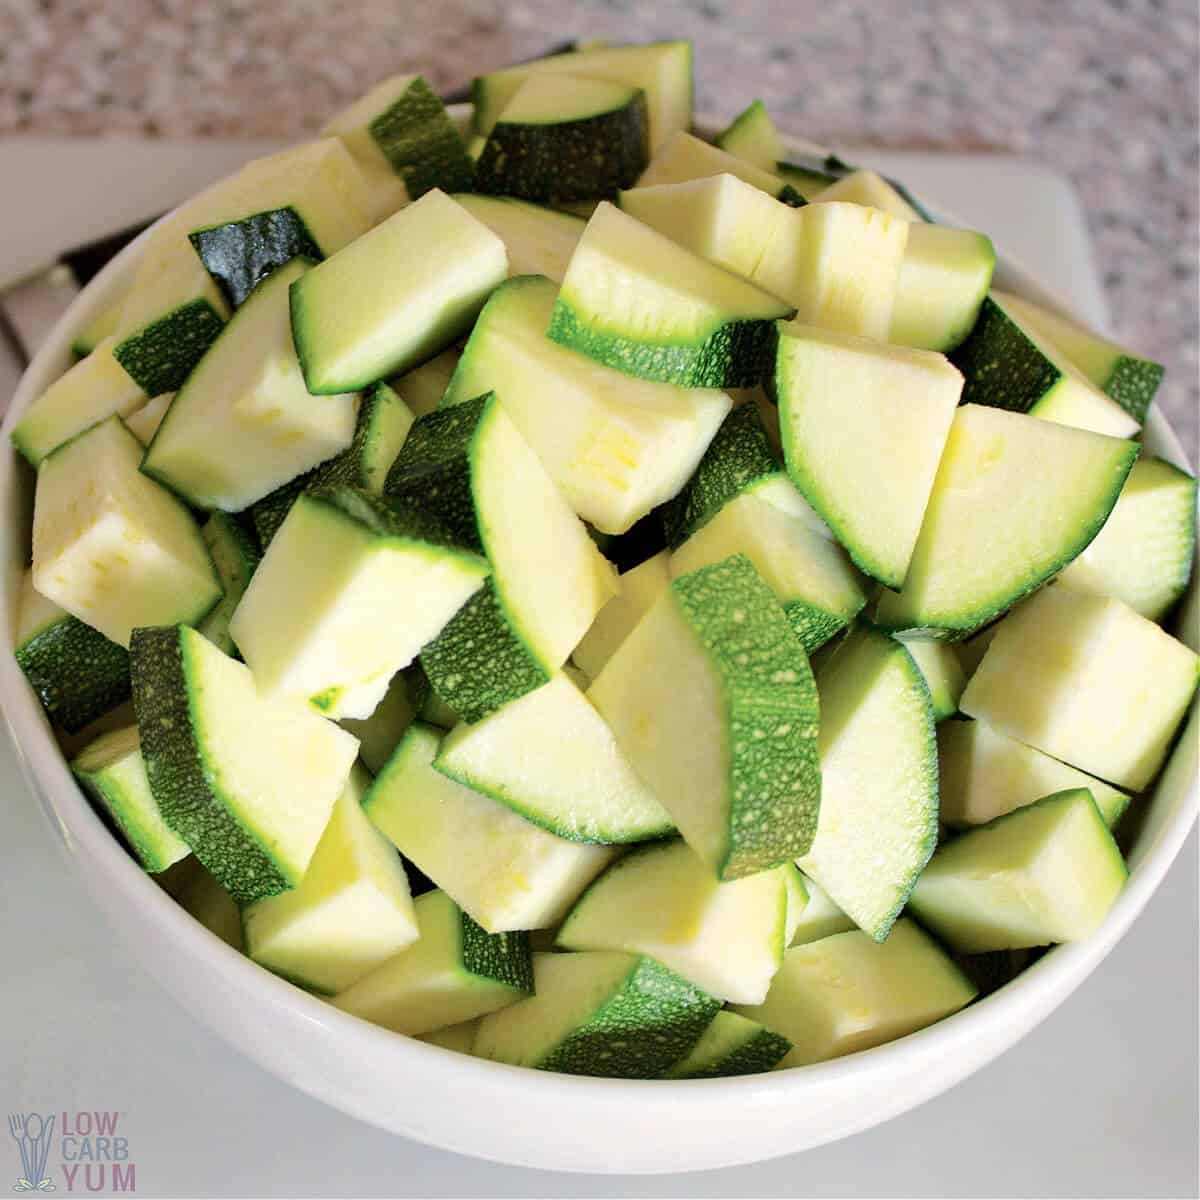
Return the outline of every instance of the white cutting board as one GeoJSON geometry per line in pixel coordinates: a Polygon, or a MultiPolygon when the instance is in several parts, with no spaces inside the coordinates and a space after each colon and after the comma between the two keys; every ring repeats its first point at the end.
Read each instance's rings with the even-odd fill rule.
{"type": "MultiPolygon", "coordinates": [[[[162,1196],[927,1196],[1179,1196],[1197,1192],[1197,845],[1195,832],[1143,916],[1097,973],[1042,1026],[1001,1059],[941,1097],[873,1131],[800,1155],[750,1167],[675,1176],[573,1176],[497,1166],[426,1147],[367,1127],[286,1087],[241,1058],[175,1006],[141,970],[94,912],[50,840],[54,836],[16,767],[7,738],[0,733],[0,949],[7,970],[0,994],[0,1107],[9,1112],[117,1111],[140,1193],[162,1196]]],[[[15,278],[72,241],[94,237],[147,215],[272,144],[209,143],[181,150],[128,145],[127,170],[107,150],[89,177],[63,144],[0,142],[0,280],[15,278]],[[109,219],[99,218],[97,188],[89,185],[85,219],[64,200],[81,178],[102,179],[117,192],[109,219]],[[14,169],[46,171],[38,187],[14,169]],[[138,203],[135,182],[153,185],[138,203]]],[[[862,158],[903,178],[919,195],[990,234],[1098,326],[1106,316],[1077,201],[1066,182],[1046,169],[1011,158],[863,153],[862,158]]],[[[19,1159],[0,1122],[0,1192],[15,1182],[19,1159]]]]}

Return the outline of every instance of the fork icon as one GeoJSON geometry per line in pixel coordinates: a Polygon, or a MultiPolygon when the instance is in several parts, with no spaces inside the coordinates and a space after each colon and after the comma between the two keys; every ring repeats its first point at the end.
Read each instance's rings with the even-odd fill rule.
{"type": "Polygon", "coordinates": [[[53,1115],[47,1120],[37,1113],[21,1114],[9,1114],[10,1134],[18,1146],[22,1165],[22,1174],[15,1183],[13,1190],[19,1192],[56,1190],[53,1181],[44,1174],[54,1127],[55,1119],[53,1115]]]}

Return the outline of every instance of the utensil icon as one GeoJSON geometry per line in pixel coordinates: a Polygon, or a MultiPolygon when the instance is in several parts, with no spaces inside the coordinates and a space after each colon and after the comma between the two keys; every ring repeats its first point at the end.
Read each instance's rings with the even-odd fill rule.
{"type": "Polygon", "coordinates": [[[55,1190],[55,1184],[44,1174],[55,1122],[53,1114],[48,1120],[37,1113],[21,1114],[9,1114],[10,1135],[17,1143],[21,1159],[22,1173],[14,1185],[13,1190],[19,1192],[37,1190],[45,1192],[55,1190]]]}

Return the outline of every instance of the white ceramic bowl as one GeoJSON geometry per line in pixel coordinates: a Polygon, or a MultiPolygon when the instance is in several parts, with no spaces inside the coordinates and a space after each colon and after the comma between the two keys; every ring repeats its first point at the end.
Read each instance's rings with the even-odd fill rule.
{"type": "MultiPolygon", "coordinates": [[[[374,1125],[441,1147],[512,1164],[588,1172],[666,1172],[736,1165],[798,1151],[874,1126],[942,1092],[1003,1052],[1044,1018],[1079,986],[1127,930],[1160,882],[1185,839],[1196,812],[1196,712],[1155,792],[1130,857],[1130,881],[1102,928],[1089,940],[1056,948],[996,993],[936,1025],[885,1046],[825,1064],[744,1078],[674,1082],[593,1079],[550,1074],[479,1060],[391,1033],[333,1009],[237,954],[183,911],[139,869],[89,807],[61,756],[38,702],[9,652],[0,654],[0,702],[31,786],[60,837],[66,869],[79,871],[97,904],[143,965],[187,1010],[269,1071],[305,1092],[374,1125]]],[[[70,362],[71,337],[128,284],[144,243],[144,235],[115,258],[77,298],[28,368],[3,424],[4,449],[0,453],[0,628],[14,630],[17,587],[29,553],[32,474],[7,447],[13,421],[70,362]]],[[[1065,308],[1024,270],[1003,257],[997,280],[1035,300],[1065,308]]],[[[1148,450],[1183,464],[1181,447],[1157,412],[1145,429],[1148,450]]],[[[1196,585],[1186,607],[1194,645],[1196,585]]]]}

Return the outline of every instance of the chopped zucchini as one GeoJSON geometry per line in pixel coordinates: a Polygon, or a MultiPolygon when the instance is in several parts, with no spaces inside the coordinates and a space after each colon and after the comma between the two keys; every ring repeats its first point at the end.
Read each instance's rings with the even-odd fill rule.
{"type": "Polygon", "coordinates": [[[164,393],[151,399],[123,418],[126,425],[146,447],[150,444],[158,427],[174,399],[175,393],[164,393]]]}
{"type": "MultiPolygon", "coordinates": [[[[460,352],[457,347],[453,347],[399,376],[392,379],[391,385],[416,418],[424,416],[438,407],[459,360],[460,352]]],[[[476,198],[498,203],[519,203],[515,201],[503,201],[496,198],[476,198]]],[[[479,217],[484,224],[488,222],[479,217]]]]}
{"type": "Polygon", "coordinates": [[[72,353],[78,358],[82,359],[92,352],[102,342],[116,333],[124,300],[124,296],[100,310],[75,336],[71,345],[72,353]]]}
{"type": "Polygon", "coordinates": [[[127,726],[102,735],[71,761],[72,772],[83,787],[110,815],[143,868],[150,873],[160,873],[189,854],[189,847],[166,823],[150,789],[141,752],[137,726],[127,726]]]}
{"type": "Polygon", "coordinates": [[[873,208],[909,222],[920,222],[925,219],[894,185],[870,169],[855,169],[820,191],[816,203],[845,202],[873,208]]]}
{"type": "Polygon", "coordinates": [[[800,874],[808,900],[792,928],[788,946],[803,945],[840,933],[856,929],[854,921],[844,913],[815,881],[800,874]]]}
{"type": "Polygon", "coordinates": [[[956,410],[902,591],[883,594],[875,619],[886,628],[918,631],[953,640],[982,627],[1063,568],[1091,542],[1109,516],[1139,450],[1134,443],[974,403],[956,410]],[[1056,514],[1053,522],[1045,520],[1048,510],[1056,514]]]}
{"type": "Polygon", "coordinates": [[[671,579],[668,552],[662,551],[618,577],[619,592],[601,608],[588,631],[573,651],[572,658],[590,680],[594,679],[645,614],[668,587],[671,579]]]}
{"type": "Polygon", "coordinates": [[[607,847],[564,840],[524,819],[511,809],[444,776],[432,765],[440,747],[441,731],[418,721],[409,727],[393,755],[374,782],[363,803],[368,816],[396,847],[489,933],[556,927],[583,889],[611,860],[615,852],[607,847]]]}
{"type": "Polygon", "coordinates": [[[339,721],[340,725],[359,740],[359,758],[372,774],[377,774],[383,769],[407,728],[416,717],[415,705],[411,696],[406,672],[399,672],[392,678],[384,695],[370,716],[364,719],[346,718],[339,721]]]}
{"type": "Polygon", "coordinates": [[[236,653],[236,647],[229,631],[230,621],[258,565],[260,554],[253,536],[234,518],[223,512],[218,511],[211,514],[201,530],[222,587],[223,596],[205,618],[197,625],[197,629],[228,655],[236,653]]]}
{"type": "Polygon", "coordinates": [[[557,289],[551,281],[538,275],[509,280],[492,294],[474,328],[442,403],[448,406],[493,390],[575,512],[602,532],[621,533],[681,489],[699,461],[731,402],[719,391],[630,379],[627,375],[595,363],[549,340],[544,334],[554,308],[557,289]]]}
{"type": "Polygon", "coordinates": [[[135,629],[130,648],[134,704],[149,783],[166,823],[181,836],[223,887],[239,902],[249,902],[295,887],[304,875],[357,754],[357,740],[298,703],[262,699],[248,668],[223,654],[202,635],[184,626],[135,629]]]}
{"type": "Polygon", "coordinates": [[[774,172],[776,162],[785,158],[786,148],[771,118],[761,100],[756,99],[734,118],[733,122],[715,137],[715,143],[721,149],[769,172],[774,172]]]}
{"type": "Polygon", "coordinates": [[[664,1073],[666,1078],[677,1079],[713,1078],[756,1074],[771,1070],[791,1050],[791,1043],[785,1038],[770,1031],[760,1024],[729,1010],[721,1010],[715,1017],[691,1051],[664,1073]]]}
{"type": "Polygon", "coordinates": [[[177,498],[138,470],[143,447],[117,417],[111,417],[61,446],[43,462],[38,474],[33,521],[33,580],[36,590],[123,648],[128,646],[131,631],[138,626],[200,621],[219,600],[221,589],[207,548],[190,513],[177,498]]]}
{"type": "Polygon", "coordinates": [[[686,841],[720,879],[734,879],[779,865],[809,849],[822,787],[816,751],[817,701],[807,659],[776,599],[745,556],[739,554],[677,577],[603,668],[588,693],[633,766],[674,819],[686,841]]]}
{"type": "Polygon", "coordinates": [[[586,224],[584,220],[572,215],[510,197],[467,194],[457,194],[451,197],[503,241],[507,251],[510,277],[525,275],[542,275],[561,284],[571,256],[586,224]]]}
{"type": "Polygon", "coordinates": [[[999,817],[947,843],[935,854],[910,897],[914,915],[953,949],[963,954],[1032,947],[1081,939],[1096,931],[1123,888],[1127,875],[1126,865],[1089,791],[1078,788],[1053,794],[999,817]]]}
{"type": "Polygon", "coordinates": [[[638,181],[637,187],[651,187],[683,183],[725,174],[732,175],[789,206],[804,205],[803,197],[789,183],[743,159],[707,143],[685,131],[679,131],[655,153],[649,165],[638,181]]]}
{"type": "Polygon", "coordinates": [[[808,902],[807,886],[801,873],[793,864],[786,864],[778,869],[784,877],[786,904],[786,914],[784,932],[784,948],[791,944],[793,936],[800,925],[803,912],[808,902]]]}
{"type": "Polygon", "coordinates": [[[813,156],[803,155],[797,160],[790,150],[788,156],[776,162],[772,169],[781,179],[787,183],[809,203],[813,202],[821,193],[838,180],[839,175],[828,170],[825,165],[825,153],[813,156]]]}
{"type": "Polygon", "coordinates": [[[440,352],[469,328],[491,290],[507,276],[505,243],[448,196],[435,188],[297,280],[291,294],[291,331],[309,392],[321,395],[359,389],[399,371],[403,371],[440,352]]]}
{"type": "Polygon", "coordinates": [[[1056,586],[1044,589],[1003,621],[959,703],[964,713],[988,722],[993,728],[1121,788],[1140,791],[1152,781],[1165,759],[1170,744],[1187,711],[1200,674],[1200,656],[1121,602],[1056,586]]]}
{"type": "Polygon", "coordinates": [[[910,640],[905,645],[925,680],[930,691],[935,721],[941,721],[957,713],[959,700],[966,684],[966,676],[955,648],[945,642],[910,640]]]}
{"type": "Polygon", "coordinates": [[[787,304],[695,255],[607,203],[602,203],[588,224],[569,266],[547,331],[553,340],[632,375],[690,386],[719,387],[751,385],[761,378],[775,348],[774,319],[791,315],[787,304]]]}
{"type": "Polygon", "coordinates": [[[649,957],[613,952],[534,954],[535,995],[481,1020],[473,1049],[474,1055],[511,1064],[578,1075],[636,1078],[656,1078],[693,1047],[720,1008],[719,1002],[649,957]]]}
{"type": "Polygon", "coordinates": [[[414,945],[400,951],[338,995],[333,1002],[340,1009],[402,1034],[418,1035],[467,1022],[520,1001],[533,991],[533,970],[527,932],[490,933],[484,930],[443,891],[434,890],[417,897],[414,907],[420,935],[414,945]]]}

